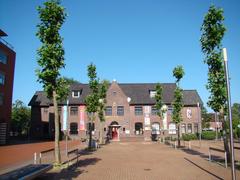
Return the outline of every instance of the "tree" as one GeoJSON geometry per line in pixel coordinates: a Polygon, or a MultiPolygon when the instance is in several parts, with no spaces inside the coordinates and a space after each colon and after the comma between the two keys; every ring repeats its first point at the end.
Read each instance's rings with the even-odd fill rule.
{"type": "Polygon", "coordinates": [[[181,112],[183,105],[183,94],[182,90],[179,85],[180,85],[180,81],[184,75],[184,71],[182,66],[176,66],[173,71],[173,75],[176,79],[177,86],[174,92],[174,100],[172,105],[173,107],[173,111],[172,116],[173,122],[177,125],[178,139],[178,147],[180,147],[180,123],[182,120],[181,112]]]}
{"type": "Polygon", "coordinates": [[[238,103],[234,103],[232,107],[232,114],[233,126],[234,136],[237,137],[235,138],[240,137],[240,128],[238,127],[240,124],[240,104],[238,103]]]}
{"type": "Polygon", "coordinates": [[[60,165],[61,161],[59,141],[59,128],[58,101],[66,98],[68,90],[68,87],[66,81],[60,77],[60,69],[65,67],[64,60],[64,51],[62,43],[64,39],[61,37],[59,32],[61,27],[65,20],[66,16],[65,10],[60,4],[60,0],[50,0],[45,2],[43,7],[39,6],[37,9],[39,14],[40,22],[37,26],[38,30],[36,35],[41,41],[42,45],[37,51],[38,56],[37,61],[40,67],[37,71],[38,81],[43,84],[44,91],[46,92],[48,98],[52,99],[53,101],[55,117],[55,161],[56,165],[60,165]]]}
{"type": "Polygon", "coordinates": [[[12,116],[11,127],[12,131],[17,132],[21,135],[27,135],[29,131],[30,126],[31,112],[30,108],[29,108],[26,106],[24,104],[21,100],[16,100],[14,104],[12,106],[12,116]]]}
{"type": "MultiPolygon", "coordinates": [[[[208,64],[208,82],[206,86],[210,93],[210,95],[207,105],[213,109],[215,113],[219,113],[221,118],[222,116],[227,114],[227,98],[226,85],[224,71],[223,59],[221,50],[222,46],[221,42],[224,36],[226,29],[223,23],[224,19],[223,13],[223,9],[217,8],[213,4],[209,9],[207,15],[206,13],[201,29],[202,33],[200,41],[201,43],[201,47],[202,51],[205,55],[204,63],[208,64]]],[[[227,125],[225,120],[223,120],[223,129],[224,147],[227,154],[228,160],[230,160],[230,155],[227,136],[227,125]]]]}
{"type": "Polygon", "coordinates": [[[163,107],[162,94],[162,87],[159,82],[158,84],[157,82],[156,89],[155,101],[156,100],[155,106],[158,111],[157,110],[157,114],[161,119],[163,116],[164,111],[162,107],[163,107]]]}
{"type": "Polygon", "coordinates": [[[94,121],[96,114],[97,111],[98,113],[99,103],[99,79],[97,78],[96,67],[95,65],[91,63],[88,67],[88,68],[89,86],[91,90],[91,94],[88,95],[85,100],[86,106],[86,111],[88,112],[90,120],[89,127],[89,149],[93,148],[92,147],[92,140],[93,122],[94,121]]]}
{"type": "Polygon", "coordinates": [[[203,105],[201,108],[201,116],[203,120],[202,121],[202,128],[204,129],[205,128],[209,128],[210,126],[210,122],[212,118],[212,115],[208,113],[207,114],[207,110],[203,105]]]}
{"type": "Polygon", "coordinates": [[[104,141],[103,136],[103,122],[105,122],[105,117],[104,113],[106,104],[107,103],[106,96],[107,90],[109,86],[109,82],[105,80],[103,82],[99,84],[99,102],[98,115],[100,122],[100,134],[99,138],[100,140],[100,144],[103,144],[104,141]]]}

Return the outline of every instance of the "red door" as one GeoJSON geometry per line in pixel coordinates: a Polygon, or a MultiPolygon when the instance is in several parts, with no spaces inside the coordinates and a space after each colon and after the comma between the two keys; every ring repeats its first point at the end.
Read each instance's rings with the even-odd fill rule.
{"type": "Polygon", "coordinates": [[[113,128],[112,131],[112,138],[113,140],[117,140],[118,139],[118,135],[117,128],[113,128]]]}

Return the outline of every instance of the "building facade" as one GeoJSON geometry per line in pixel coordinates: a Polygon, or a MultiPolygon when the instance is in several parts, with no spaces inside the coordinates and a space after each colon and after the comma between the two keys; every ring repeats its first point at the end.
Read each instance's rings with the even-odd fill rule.
{"type": "Polygon", "coordinates": [[[8,34],[4,33],[0,28],[0,144],[6,144],[6,142],[8,138],[8,133],[10,124],[11,116],[12,101],[13,87],[14,76],[15,60],[16,54],[13,50],[13,47],[9,44],[3,39],[2,38],[8,34]]]}
{"type": "MultiPolygon", "coordinates": [[[[168,136],[176,136],[177,134],[176,126],[172,121],[172,104],[174,95],[174,91],[176,87],[176,83],[165,83],[161,84],[163,88],[163,100],[166,111],[161,119],[157,114],[157,111],[155,107],[155,100],[154,96],[156,92],[155,89],[156,85],[155,83],[123,84],[113,81],[109,87],[107,93],[107,101],[105,113],[106,120],[102,124],[105,136],[108,134],[112,140],[121,140],[121,138],[134,137],[141,137],[149,141],[153,133],[154,134],[168,136]]],[[[86,138],[89,127],[89,120],[88,113],[85,111],[86,107],[84,100],[90,92],[88,84],[73,84],[70,89],[71,91],[68,98],[69,104],[67,108],[63,108],[67,103],[60,103],[59,108],[61,129],[63,129],[63,123],[64,109],[68,110],[68,130],[70,138],[86,138]]],[[[31,136],[40,138],[44,137],[48,137],[52,138],[54,135],[54,111],[52,103],[45,95],[44,92],[38,91],[34,95],[29,104],[32,110],[31,136]]],[[[201,109],[198,105],[203,103],[196,90],[184,90],[184,105],[182,112],[183,121],[181,124],[181,133],[195,133],[200,130],[201,118],[201,109]]],[[[96,117],[94,124],[94,136],[98,139],[100,131],[100,120],[96,117]]]]}

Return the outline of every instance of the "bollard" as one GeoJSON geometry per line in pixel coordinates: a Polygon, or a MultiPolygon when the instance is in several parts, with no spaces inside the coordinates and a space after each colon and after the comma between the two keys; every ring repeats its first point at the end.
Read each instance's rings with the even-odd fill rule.
{"type": "Polygon", "coordinates": [[[34,156],[34,164],[37,164],[37,153],[35,151],[34,156]]]}
{"type": "Polygon", "coordinates": [[[211,161],[211,153],[209,148],[209,161],[211,161]]]}
{"type": "Polygon", "coordinates": [[[174,144],[176,150],[176,141],[174,141],[174,144]]]}
{"type": "Polygon", "coordinates": [[[189,144],[189,149],[191,149],[191,141],[189,141],[188,146],[189,144]]]}
{"type": "Polygon", "coordinates": [[[227,166],[227,153],[225,151],[225,166],[227,169],[228,164],[227,166]]]}
{"type": "Polygon", "coordinates": [[[39,155],[39,164],[41,164],[42,154],[41,152],[39,155]]]}

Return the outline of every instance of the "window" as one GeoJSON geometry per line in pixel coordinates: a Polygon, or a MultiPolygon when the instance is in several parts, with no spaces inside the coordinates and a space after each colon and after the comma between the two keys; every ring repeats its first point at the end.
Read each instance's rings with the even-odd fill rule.
{"type": "Polygon", "coordinates": [[[155,106],[152,106],[151,111],[152,116],[153,115],[157,115],[158,110],[157,109],[155,106]]]}
{"type": "Polygon", "coordinates": [[[4,97],[4,94],[2,93],[0,93],[0,105],[3,105],[4,99],[3,101],[4,97]]]}
{"type": "Polygon", "coordinates": [[[106,131],[106,127],[104,127],[104,133],[106,131]]]}
{"type": "Polygon", "coordinates": [[[158,122],[154,122],[152,125],[152,134],[160,134],[160,124],[158,122]]]}
{"type": "Polygon", "coordinates": [[[112,114],[112,107],[111,106],[107,106],[105,110],[105,115],[107,116],[111,116],[112,114]]]}
{"type": "Polygon", "coordinates": [[[43,111],[45,112],[43,113],[48,113],[48,108],[45,107],[43,111]]]}
{"type": "Polygon", "coordinates": [[[181,126],[181,130],[182,134],[185,134],[186,132],[186,124],[182,124],[181,126]]]}
{"type": "Polygon", "coordinates": [[[198,133],[198,123],[194,123],[194,133],[198,133]]]}
{"type": "Polygon", "coordinates": [[[70,107],[70,115],[78,115],[78,107],[70,107]]]}
{"type": "Polygon", "coordinates": [[[123,132],[125,132],[125,127],[123,127],[123,132]]]}
{"type": "Polygon", "coordinates": [[[115,91],[113,91],[113,96],[116,96],[117,92],[115,91]]]}
{"type": "Polygon", "coordinates": [[[0,85],[4,85],[5,83],[5,76],[1,71],[0,73],[0,85]]]}
{"type": "Polygon", "coordinates": [[[0,50],[0,61],[1,63],[6,64],[7,62],[7,57],[5,53],[0,50]]]}
{"type": "Polygon", "coordinates": [[[173,108],[172,107],[168,107],[168,113],[171,114],[172,114],[173,108]]]}
{"type": "Polygon", "coordinates": [[[72,97],[75,98],[79,98],[80,96],[80,91],[72,91],[72,97]]]}
{"type": "Polygon", "coordinates": [[[154,90],[150,90],[150,98],[154,98],[156,94],[156,91],[154,90]]]}
{"type": "Polygon", "coordinates": [[[78,134],[78,123],[70,123],[70,134],[74,135],[78,134]]]}
{"type": "Polygon", "coordinates": [[[124,106],[117,106],[117,115],[119,116],[123,116],[124,114],[124,106]]]}
{"type": "Polygon", "coordinates": [[[176,128],[176,124],[174,123],[169,123],[169,134],[176,134],[177,130],[176,128]]]}
{"type": "Polygon", "coordinates": [[[143,110],[142,106],[135,106],[135,115],[143,115],[143,110]]]}
{"type": "Polygon", "coordinates": [[[187,132],[190,133],[192,133],[192,124],[188,124],[187,128],[187,132]]]}
{"type": "Polygon", "coordinates": [[[138,135],[142,135],[143,133],[143,123],[139,122],[135,123],[135,134],[138,135]]]}

